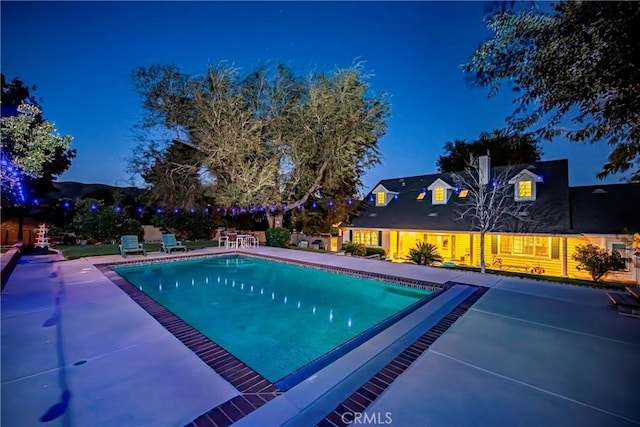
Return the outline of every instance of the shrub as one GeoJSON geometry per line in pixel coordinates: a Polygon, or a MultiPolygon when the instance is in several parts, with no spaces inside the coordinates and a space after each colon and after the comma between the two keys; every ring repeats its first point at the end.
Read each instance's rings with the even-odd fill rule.
{"type": "Polygon", "coordinates": [[[215,227],[214,223],[208,214],[200,210],[193,211],[195,212],[186,211],[172,212],[174,211],[165,212],[153,216],[151,219],[152,224],[157,227],[164,228],[175,234],[180,238],[188,240],[208,240],[212,232],[215,227]]]}
{"type": "Polygon", "coordinates": [[[276,227],[267,229],[265,233],[268,246],[276,247],[280,247],[287,248],[289,243],[291,234],[287,229],[280,227],[276,227]]]}
{"type": "Polygon", "coordinates": [[[364,250],[366,250],[365,256],[375,255],[379,255],[382,257],[384,257],[386,255],[386,251],[384,249],[380,248],[374,248],[368,247],[364,250]]]}
{"type": "Polygon", "coordinates": [[[620,271],[626,269],[625,259],[616,251],[610,253],[605,249],[592,244],[584,244],[576,247],[576,251],[571,257],[580,264],[576,268],[579,270],[585,270],[589,272],[594,281],[598,281],[604,276],[611,271],[620,271]]]}
{"type": "Polygon", "coordinates": [[[367,248],[364,245],[357,243],[348,242],[343,244],[342,249],[345,253],[350,253],[351,255],[358,256],[365,256],[367,248]]]}
{"type": "Polygon", "coordinates": [[[442,262],[443,258],[439,255],[438,251],[437,246],[429,243],[418,242],[415,248],[410,249],[408,258],[406,259],[415,264],[422,265],[431,265],[437,262],[442,262]]]}
{"type": "Polygon", "coordinates": [[[121,235],[125,235],[129,234],[142,236],[143,231],[140,222],[129,217],[121,211],[117,211],[114,207],[103,206],[99,201],[92,199],[84,199],[77,202],[76,212],[73,219],[72,228],[78,239],[84,240],[93,239],[103,242],[108,242],[117,241],[121,235]]]}

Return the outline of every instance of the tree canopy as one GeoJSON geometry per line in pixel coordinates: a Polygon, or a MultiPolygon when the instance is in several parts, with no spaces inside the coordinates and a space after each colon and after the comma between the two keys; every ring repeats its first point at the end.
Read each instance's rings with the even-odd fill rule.
{"type": "Polygon", "coordinates": [[[133,77],[147,114],[141,126],[145,136],[131,161],[132,170],[142,175],[151,184],[150,175],[158,165],[163,165],[163,175],[198,177],[198,190],[212,196],[217,204],[241,208],[265,208],[268,216],[280,215],[311,200],[346,193],[356,194],[366,169],[381,162],[377,142],[385,134],[389,105],[383,93],[373,93],[363,68],[358,65],[328,73],[313,73],[300,78],[287,66],[261,67],[243,76],[235,68],[225,64],[210,67],[204,75],[190,75],[183,73],[174,65],[158,65],[134,70],[133,77]],[[176,156],[172,147],[177,142],[189,148],[188,154],[176,156]]]}
{"type": "Polygon", "coordinates": [[[445,154],[439,157],[437,164],[439,172],[456,172],[463,171],[468,165],[469,159],[485,155],[490,151],[492,166],[503,166],[534,162],[541,159],[542,151],[538,143],[531,134],[525,134],[509,133],[503,130],[495,130],[490,133],[482,133],[479,138],[473,141],[458,140],[444,143],[445,154]]]}
{"type": "Polygon", "coordinates": [[[548,139],[561,135],[571,140],[590,142],[605,141],[612,146],[612,151],[597,177],[603,178],[613,173],[631,171],[630,180],[640,181],[640,30],[640,3],[632,1],[600,2],[581,1],[563,1],[552,5],[550,14],[531,9],[517,12],[506,10],[496,14],[488,20],[488,28],[494,32],[493,38],[482,44],[462,68],[472,76],[473,84],[490,88],[490,96],[495,95],[505,80],[517,92],[515,112],[507,119],[515,130],[531,129],[536,135],[548,139]],[[563,128],[568,119],[574,128],[563,128]]]}
{"type": "Polygon", "coordinates": [[[51,184],[54,178],[68,169],[76,153],[74,149],[68,149],[73,137],[59,135],[54,124],[44,119],[38,101],[31,92],[36,88],[30,88],[17,78],[9,83],[2,74],[1,162],[2,203],[6,206],[21,205],[27,204],[30,195],[36,197],[52,188],[51,184]]]}

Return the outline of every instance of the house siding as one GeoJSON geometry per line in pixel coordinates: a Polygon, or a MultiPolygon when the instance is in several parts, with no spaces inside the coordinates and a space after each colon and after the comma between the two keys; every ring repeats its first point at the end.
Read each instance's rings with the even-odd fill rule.
{"type": "MultiPolygon", "coordinates": [[[[488,269],[537,274],[548,276],[566,277],[586,280],[591,280],[590,273],[576,269],[578,264],[572,257],[576,247],[582,244],[591,243],[611,251],[612,244],[621,242],[620,236],[559,236],[547,234],[532,235],[487,233],[485,237],[485,264],[488,269]],[[514,237],[538,237],[549,239],[548,252],[545,256],[508,254],[500,251],[500,239],[494,245],[491,240],[514,237]],[[563,272],[563,264],[566,264],[566,276],[563,272]],[[501,265],[496,264],[496,258],[500,259],[501,265]]],[[[450,261],[462,266],[466,265],[474,267],[480,267],[480,235],[476,232],[470,233],[452,232],[437,230],[395,230],[381,229],[376,231],[382,235],[381,245],[390,259],[396,262],[405,262],[410,249],[416,246],[418,242],[435,244],[444,261],[450,261]],[[445,240],[449,241],[444,245],[445,240]]],[[[639,274],[636,260],[631,260],[628,271],[609,273],[603,280],[637,283],[639,274]]],[[[345,235],[351,235],[354,229],[350,227],[345,235]]]]}
{"type": "MultiPolygon", "coordinates": [[[[552,235],[529,235],[497,234],[494,233],[485,235],[485,264],[487,268],[506,271],[513,271],[558,276],[562,276],[562,249],[560,244],[560,252],[558,260],[551,257],[551,243],[549,243],[549,249],[547,255],[542,256],[510,254],[501,252],[499,240],[497,246],[492,243],[493,238],[510,238],[514,236],[521,237],[541,237],[547,239],[553,239],[552,235]],[[493,249],[497,249],[497,253],[493,254],[493,249]]],[[[480,237],[478,233],[474,241],[473,253],[478,255],[474,256],[474,266],[480,267],[480,237]]]]}

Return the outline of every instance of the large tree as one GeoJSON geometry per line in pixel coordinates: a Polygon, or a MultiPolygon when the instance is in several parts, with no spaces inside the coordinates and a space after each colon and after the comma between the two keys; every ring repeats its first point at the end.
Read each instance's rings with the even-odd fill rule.
{"type": "Polygon", "coordinates": [[[479,138],[473,141],[458,140],[444,143],[445,154],[438,159],[437,166],[440,173],[464,171],[470,158],[484,155],[490,150],[492,165],[498,166],[514,165],[539,161],[542,155],[542,150],[537,142],[531,134],[521,134],[499,130],[494,130],[493,132],[480,134],[479,138]]]}
{"type": "Polygon", "coordinates": [[[603,178],[613,173],[631,171],[630,180],[640,181],[640,30],[640,3],[633,1],[600,2],[592,1],[562,1],[552,5],[550,14],[535,10],[515,12],[507,10],[496,14],[488,20],[488,27],[496,34],[477,49],[462,69],[472,75],[475,84],[490,88],[490,96],[496,95],[502,82],[506,82],[518,93],[514,114],[508,119],[511,126],[518,130],[529,129],[548,140],[561,135],[571,140],[591,142],[605,141],[612,146],[612,151],[597,177],[603,178]],[[569,119],[574,128],[563,127],[569,119]]]}
{"type": "MultiPolygon", "coordinates": [[[[373,94],[361,66],[298,77],[287,66],[261,67],[244,76],[231,66],[220,64],[211,68],[202,76],[182,74],[176,66],[154,66],[134,71],[134,80],[147,112],[142,128],[164,140],[164,148],[176,141],[190,148],[193,154],[171,164],[172,174],[199,174],[203,191],[214,198],[217,204],[232,208],[265,209],[270,226],[281,225],[283,214],[313,199],[322,199],[347,192],[354,196],[357,192],[366,169],[380,162],[377,141],[385,134],[389,108],[384,94],[373,94]]],[[[132,164],[142,156],[161,153],[157,137],[152,143],[146,142],[140,145],[132,164]]],[[[149,172],[149,166],[141,172],[149,172]]]]}
{"type": "Polygon", "coordinates": [[[22,219],[29,204],[53,188],[52,183],[54,179],[68,168],[76,154],[75,150],[69,148],[73,137],[59,135],[54,124],[44,119],[38,100],[31,94],[36,88],[30,88],[17,78],[8,83],[2,74],[2,106],[0,155],[2,164],[1,171],[1,179],[2,207],[16,207],[19,220],[18,238],[22,239],[22,219]]]}
{"type": "Polygon", "coordinates": [[[140,172],[141,176],[152,191],[148,193],[147,201],[152,204],[158,204],[183,209],[188,209],[205,202],[203,198],[204,194],[201,165],[199,158],[199,152],[193,148],[178,141],[172,141],[165,147],[161,147],[156,144],[141,144],[137,146],[138,153],[130,159],[130,171],[134,173],[140,172]]]}

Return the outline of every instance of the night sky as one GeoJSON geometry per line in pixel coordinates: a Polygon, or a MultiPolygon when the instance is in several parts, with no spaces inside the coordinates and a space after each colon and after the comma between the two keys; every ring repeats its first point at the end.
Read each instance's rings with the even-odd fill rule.
{"type": "MultiPolygon", "coordinates": [[[[1,70],[9,80],[19,76],[27,85],[37,85],[46,119],[55,122],[60,133],[74,136],[73,147],[79,152],[71,167],[59,180],[124,186],[128,184],[126,161],[136,143],[132,128],[141,116],[141,100],[135,93],[130,75],[134,68],[159,63],[174,63],[191,73],[205,72],[209,64],[227,61],[247,72],[266,62],[288,64],[300,73],[349,66],[358,60],[366,61],[366,66],[374,75],[371,80],[373,90],[389,93],[392,109],[387,134],[379,143],[384,162],[368,172],[364,180],[366,192],[381,179],[433,173],[446,141],[476,138],[481,132],[503,127],[505,118],[512,112],[512,93],[504,89],[497,98],[487,99],[487,90],[468,86],[460,67],[479,44],[490,36],[483,19],[483,2],[55,2],[3,2],[1,6],[1,70]]],[[[543,143],[544,159],[569,158],[571,185],[596,184],[595,174],[604,162],[610,148],[603,144],[591,145],[557,141],[543,143]]],[[[606,182],[618,182],[620,177],[612,177],[606,182]]]]}

